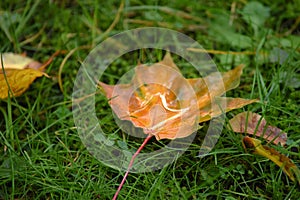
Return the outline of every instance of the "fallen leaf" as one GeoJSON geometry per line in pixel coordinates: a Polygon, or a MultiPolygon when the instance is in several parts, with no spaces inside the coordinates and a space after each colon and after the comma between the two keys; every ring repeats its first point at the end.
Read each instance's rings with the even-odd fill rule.
{"type": "Polygon", "coordinates": [[[16,97],[22,95],[29,87],[34,80],[39,77],[44,76],[48,77],[48,75],[42,71],[51,63],[54,57],[61,53],[65,53],[65,51],[56,51],[45,63],[41,63],[30,58],[20,54],[10,53],[2,53],[0,61],[0,99],[4,99],[8,97],[9,93],[16,97]]]}
{"type": "Polygon", "coordinates": [[[250,112],[242,112],[237,115],[230,120],[229,119],[229,123],[231,127],[234,132],[252,134],[257,136],[262,137],[268,141],[272,141],[275,145],[280,143],[283,147],[286,143],[287,141],[287,133],[284,133],[283,131],[276,127],[268,125],[268,127],[266,121],[263,117],[258,114],[250,112]]]}
{"type": "Polygon", "coordinates": [[[235,88],[239,85],[240,77],[242,73],[242,65],[236,68],[222,74],[222,76],[218,73],[213,73],[204,78],[186,79],[183,77],[178,68],[173,61],[170,54],[168,52],[162,61],[149,66],[139,65],[135,68],[135,76],[132,78],[131,83],[126,84],[108,85],[99,81],[99,86],[105,93],[113,110],[121,120],[129,120],[137,127],[143,128],[145,134],[150,134],[155,136],[157,140],[164,139],[173,139],[186,137],[196,131],[200,122],[207,121],[223,113],[259,101],[237,98],[225,98],[219,97],[227,91],[235,88]],[[218,84],[218,82],[223,82],[223,84],[218,84]]]}
{"type": "Polygon", "coordinates": [[[157,140],[164,139],[171,139],[187,137],[199,128],[199,123],[210,120],[210,119],[230,110],[242,107],[259,100],[250,100],[238,98],[225,98],[219,97],[227,91],[235,88],[239,85],[240,77],[242,73],[242,65],[221,75],[218,73],[213,73],[204,78],[185,79],[178,68],[173,61],[170,54],[168,52],[162,61],[149,66],[139,64],[135,69],[135,74],[130,83],[124,84],[108,85],[99,81],[99,86],[104,92],[113,110],[121,120],[129,120],[137,127],[141,127],[147,136],[143,143],[137,151],[132,157],[127,170],[113,198],[116,199],[124,183],[133,164],[135,158],[151,137],[155,136],[157,140]]]}
{"type": "Polygon", "coordinates": [[[251,149],[252,153],[260,155],[271,160],[272,161],[281,168],[282,168],[285,174],[293,181],[297,181],[300,186],[300,171],[298,167],[292,162],[292,160],[285,156],[286,155],[281,154],[274,149],[270,147],[261,144],[261,141],[247,136],[243,138],[243,140],[244,146],[251,149]]]}

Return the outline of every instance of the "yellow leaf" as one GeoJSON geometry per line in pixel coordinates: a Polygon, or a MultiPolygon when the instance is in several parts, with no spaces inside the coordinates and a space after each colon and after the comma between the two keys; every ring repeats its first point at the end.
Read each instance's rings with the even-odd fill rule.
{"type": "Polygon", "coordinates": [[[9,92],[11,92],[10,96],[11,95],[16,96],[16,97],[22,95],[29,87],[32,82],[37,78],[43,76],[49,76],[42,72],[46,66],[50,64],[55,56],[63,52],[57,51],[43,64],[28,57],[19,54],[11,53],[2,53],[1,55],[2,59],[0,59],[0,99],[4,99],[8,97],[9,92]]]}
{"type": "Polygon", "coordinates": [[[38,77],[40,77],[46,74],[38,70],[32,69],[7,69],[5,70],[6,80],[4,74],[5,73],[0,73],[0,99],[4,99],[8,97],[9,92],[11,90],[13,96],[19,96],[25,92],[33,81],[38,77]],[[9,85],[9,87],[8,88],[7,81],[9,85]],[[10,86],[10,90],[9,89],[10,86]]]}
{"type": "Polygon", "coordinates": [[[285,173],[292,181],[296,181],[297,179],[299,186],[300,184],[300,171],[298,167],[287,157],[286,156],[281,154],[274,149],[267,146],[261,144],[261,141],[247,136],[243,138],[243,142],[246,148],[250,148],[251,149],[253,154],[254,153],[260,155],[269,159],[272,161],[281,168],[282,168],[285,173]]]}
{"type": "Polygon", "coordinates": [[[220,96],[226,92],[238,86],[242,72],[242,65],[225,73],[213,73],[203,78],[189,79],[184,78],[176,65],[173,61],[170,54],[168,52],[162,61],[149,66],[139,64],[135,69],[135,75],[129,84],[107,85],[99,81],[99,86],[105,93],[113,110],[121,120],[129,120],[137,127],[142,128],[145,134],[154,135],[157,140],[164,139],[171,139],[187,137],[199,128],[199,123],[210,119],[230,110],[239,108],[257,101],[258,100],[249,100],[237,98],[221,98],[220,96]],[[218,100],[223,104],[228,104],[224,111],[218,107],[218,100]],[[210,85],[209,89],[206,84],[210,85]]]}

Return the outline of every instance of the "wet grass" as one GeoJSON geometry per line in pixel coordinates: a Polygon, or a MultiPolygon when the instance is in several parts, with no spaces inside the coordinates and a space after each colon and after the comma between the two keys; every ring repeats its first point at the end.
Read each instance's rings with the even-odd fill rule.
{"type": "MultiPolygon", "coordinates": [[[[130,174],[120,194],[119,199],[297,199],[300,195],[299,186],[291,181],[275,164],[259,156],[244,151],[242,144],[242,136],[226,128],[228,120],[241,111],[252,111],[263,115],[269,123],[278,127],[288,133],[289,141],[287,147],[272,146],[282,153],[289,156],[296,164],[300,163],[299,145],[300,141],[299,106],[300,102],[299,47],[300,42],[299,21],[300,6],[298,1],[271,1],[267,0],[257,3],[242,1],[175,1],[171,4],[165,1],[125,1],[123,8],[118,1],[7,1],[0,2],[0,30],[1,52],[25,53],[38,61],[46,61],[56,50],[65,50],[72,53],[63,65],[66,54],[57,56],[46,71],[52,78],[43,77],[36,80],[27,92],[20,97],[0,100],[0,199],[111,199],[125,173],[111,168],[94,158],[87,150],[80,139],[73,119],[71,99],[74,81],[81,64],[95,46],[109,36],[134,28],[149,26],[169,28],[184,33],[199,42],[210,54],[220,71],[226,71],[242,63],[245,64],[240,86],[225,95],[246,98],[259,98],[261,103],[250,105],[242,109],[228,113],[222,134],[213,150],[204,158],[197,157],[208,123],[201,129],[190,148],[173,163],[157,171],[130,174]],[[219,54],[214,50],[221,50],[226,54],[219,54]],[[237,55],[229,52],[243,52],[237,55]]],[[[128,70],[139,62],[156,62],[163,56],[163,51],[139,50],[123,56],[114,62],[104,73],[103,80],[112,85],[128,70]]],[[[118,133],[112,138],[119,145],[134,152],[143,141],[129,136],[118,129],[106,100],[99,95],[97,99],[97,115],[104,131],[108,133],[118,133]]],[[[175,61],[187,77],[198,77],[183,59],[175,56],[175,61]]],[[[150,152],[164,145],[153,140],[146,147],[145,152],[150,152]]]]}

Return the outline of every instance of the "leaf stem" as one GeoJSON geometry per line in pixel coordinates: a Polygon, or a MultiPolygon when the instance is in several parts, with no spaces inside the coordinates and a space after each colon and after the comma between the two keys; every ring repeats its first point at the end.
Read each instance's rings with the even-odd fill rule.
{"type": "Polygon", "coordinates": [[[134,161],[136,157],[144,147],[151,138],[154,135],[149,134],[145,139],[141,145],[138,149],[134,154],[132,157],[125,174],[120,184],[119,185],[119,186],[112,200],[116,200],[121,189],[125,182],[131,168],[132,168],[134,161]]]}

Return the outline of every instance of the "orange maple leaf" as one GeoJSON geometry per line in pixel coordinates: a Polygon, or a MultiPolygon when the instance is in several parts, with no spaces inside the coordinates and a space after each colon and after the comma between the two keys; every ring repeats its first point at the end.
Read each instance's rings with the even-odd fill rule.
{"type": "Polygon", "coordinates": [[[131,83],[125,84],[108,85],[99,81],[99,86],[103,89],[113,110],[121,120],[130,120],[135,126],[143,129],[145,134],[154,135],[157,140],[164,139],[171,139],[187,137],[199,128],[198,124],[208,120],[230,110],[236,109],[258,101],[257,99],[248,99],[219,97],[227,91],[237,87],[240,81],[240,77],[242,73],[242,66],[239,66],[232,70],[222,74],[218,73],[213,73],[203,78],[187,79],[183,77],[178,68],[173,61],[170,54],[168,52],[162,61],[149,66],[139,65],[135,68],[135,76],[132,78],[131,83]]]}

